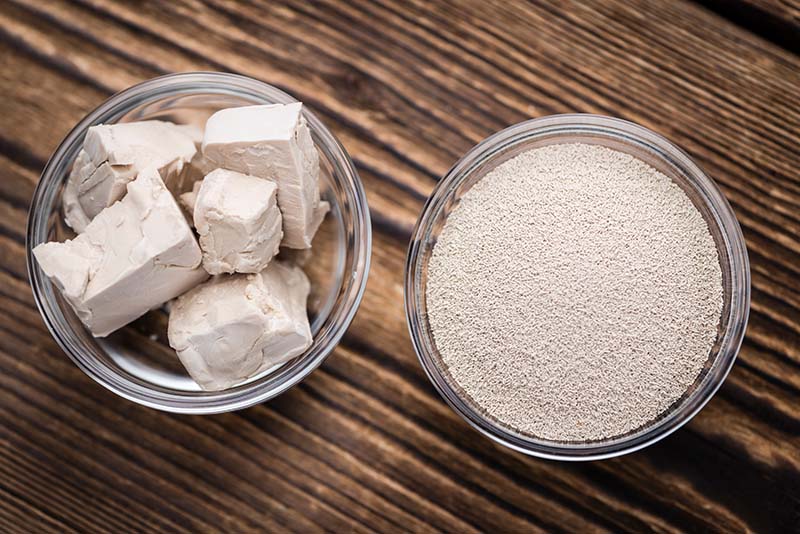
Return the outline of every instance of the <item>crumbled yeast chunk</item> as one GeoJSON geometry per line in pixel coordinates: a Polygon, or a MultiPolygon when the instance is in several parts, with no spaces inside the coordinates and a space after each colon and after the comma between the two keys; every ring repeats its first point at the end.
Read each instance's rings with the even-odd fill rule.
{"type": "Polygon", "coordinates": [[[191,190],[179,195],[179,202],[189,215],[190,221],[193,225],[193,216],[195,204],[197,199],[197,195],[202,184],[202,179],[194,182],[191,190]]]}
{"type": "Polygon", "coordinates": [[[125,194],[127,184],[136,177],[141,170],[147,167],[154,167],[158,169],[167,187],[174,193],[179,193],[182,186],[185,165],[194,157],[197,151],[189,130],[185,127],[162,121],[142,121],[136,122],[93,126],[88,129],[83,149],[79,152],[62,195],[66,223],[78,233],[82,232],[91,220],[102,210],[121,198],[125,194]]]}
{"type": "Polygon", "coordinates": [[[203,252],[203,266],[210,274],[233,273],[257,273],[264,269],[278,250],[282,235],[281,226],[282,217],[276,203],[276,184],[272,181],[223,169],[217,169],[206,176],[197,191],[193,209],[194,225],[200,237],[200,245],[203,252]]]}
{"type": "Polygon", "coordinates": [[[170,312],[168,330],[169,341],[192,378],[205,390],[222,390],[241,383],[273,366],[287,361],[303,353],[313,343],[306,311],[306,303],[310,287],[308,279],[300,268],[273,260],[263,272],[247,275],[241,274],[216,276],[178,298],[170,312]]]}
{"type": "Polygon", "coordinates": [[[101,211],[75,239],[60,243],[53,242],[41,244],[32,251],[44,273],[55,283],[81,320],[95,336],[102,337],[127,324],[152,309],[177,296],[206,279],[209,275],[200,267],[202,256],[200,248],[180,209],[155,168],[151,166],[141,171],[138,177],[127,184],[127,193],[122,200],[101,211]]]}
{"type": "Polygon", "coordinates": [[[282,214],[284,235],[281,245],[292,248],[310,248],[313,237],[329,208],[328,203],[320,201],[319,188],[319,157],[303,114],[300,102],[286,105],[266,105],[231,108],[218,111],[209,118],[206,124],[202,148],[204,157],[219,167],[274,181],[278,185],[277,202],[282,214]]]}

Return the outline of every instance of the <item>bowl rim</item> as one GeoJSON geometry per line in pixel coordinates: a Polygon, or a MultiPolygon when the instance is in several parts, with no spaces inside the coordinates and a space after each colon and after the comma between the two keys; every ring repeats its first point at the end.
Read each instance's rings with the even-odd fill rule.
{"type": "Polygon", "coordinates": [[[517,123],[491,135],[472,148],[453,165],[435,187],[425,204],[412,233],[405,266],[404,301],[407,325],[416,354],[426,374],[439,394],[452,409],[471,426],[490,439],[517,452],[550,460],[583,461],[611,458],[630,453],[656,443],[681,427],[694,417],[714,395],[729,373],[741,347],[749,316],[750,300],[750,267],[745,241],[739,224],[731,207],[718,187],[685,152],[663,136],[630,121],[601,115],[576,113],[545,116],[517,123]],[[435,361],[435,344],[425,318],[427,313],[422,302],[422,284],[423,254],[430,243],[432,229],[447,201],[476,168],[496,155],[533,137],[581,133],[636,143],[647,148],[650,153],[681,170],[708,208],[725,244],[731,271],[731,294],[727,329],[719,334],[721,344],[712,366],[698,388],[662,419],[630,436],[605,441],[584,443],[564,443],[530,438],[503,428],[472,408],[469,401],[452,388],[435,361]]]}
{"type": "Polygon", "coordinates": [[[335,327],[330,330],[324,344],[315,344],[301,356],[306,362],[278,384],[259,383],[268,377],[228,390],[216,392],[202,392],[203,397],[160,387],[149,387],[145,381],[129,379],[83,353],[66,338],[52,315],[59,306],[52,301],[52,284],[42,271],[32,254],[33,247],[45,241],[37,230],[46,226],[45,221],[52,215],[42,213],[37,209],[50,189],[58,187],[65,177],[56,172],[76,143],[81,143],[88,127],[101,122],[113,122],[131,109],[167,96],[213,94],[253,98],[268,103],[267,99],[287,103],[297,101],[293,96],[270,84],[250,77],[230,73],[197,71],[169,74],[146,80],[115,93],[82,118],[62,140],[47,162],[36,185],[28,213],[25,244],[27,273],[37,307],[49,331],[60,347],[81,370],[96,382],[119,396],[148,407],[174,413],[197,414],[213,414],[243,409],[276,397],[302,381],[324,361],[336,347],[355,316],[365,291],[370,267],[372,239],[371,219],[363,184],[352,160],[341,143],[307,106],[303,105],[303,113],[313,132],[322,142],[321,150],[329,152],[344,175],[341,181],[352,198],[352,217],[345,222],[353,226],[352,255],[352,266],[343,273],[340,305],[332,308],[325,322],[335,321],[335,327]]]}

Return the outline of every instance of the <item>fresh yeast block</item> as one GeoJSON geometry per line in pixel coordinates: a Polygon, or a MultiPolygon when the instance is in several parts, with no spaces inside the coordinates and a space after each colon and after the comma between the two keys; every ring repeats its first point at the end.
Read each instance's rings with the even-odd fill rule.
{"type": "Polygon", "coordinates": [[[196,148],[189,131],[170,122],[157,121],[135,122],[93,126],[88,129],[83,148],[77,156],[62,196],[66,223],[79,234],[99,212],[124,196],[128,183],[136,177],[141,170],[148,167],[156,167],[169,188],[173,182],[180,180],[185,166],[196,155],[196,148]]]}
{"type": "Polygon", "coordinates": [[[76,238],[62,243],[52,242],[39,245],[32,252],[47,276],[55,283],[81,320],[95,336],[103,337],[134,320],[148,311],[181,294],[206,279],[208,275],[201,266],[202,254],[194,235],[173,197],[167,189],[154,166],[139,172],[138,177],[127,184],[127,193],[122,200],[101,211],[76,238]]]}
{"type": "Polygon", "coordinates": [[[282,246],[301,249],[310,247],[313,237],[329,208],[328,203],[320,201],[319,188],[319,157],[305,119],[302,114],[302,102],[290,104],[247,106],[220,110],[211,116],[206,124],[202,148],[204,157],[218,167],[274,181],[278,184],[277,202],[283,217],[283,235],[282,246]]]}
{"type": "Polygon", "coordinates": [[[211,274],[234,273],[257,273],[263,270],[278,252],[282,234],[281,226],[282,218],[276,202],[277,185],[272,181],[224,169],[217,169],[206,176],[195,193],[188,193],[181,197],[185,203],[192,205],[193,221],[200,238],[200,245],[203,252],[203,266],[211,274]]]}
{"type": "Polygon", "coordinates": [[[257,274],[219,275],[181,296],[172,307],[169,318],[168,333],[169,342],[192,378],[205,390],[222,390],[239,384],[273,366],[287,361],[303,353],[313,343],[306,311],[306,302],[310,289],[309,280],[299,267],[272,261],[265,270],[257,274]]]}

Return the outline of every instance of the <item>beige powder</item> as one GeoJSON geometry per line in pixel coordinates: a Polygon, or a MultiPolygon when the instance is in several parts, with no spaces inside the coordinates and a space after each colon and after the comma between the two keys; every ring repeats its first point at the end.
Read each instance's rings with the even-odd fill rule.
{"type": "Polygon", "coordinates": [[[630,155],[603,147],[580,144],[560,144],[528,151],[500,165],[472,187],[450,215],[431,256],[427,289],[428,316],[436,345],[453,379],[484,411],[506,425],[541,438],[562,441],[598,440],[628,433],[657,418],[687,391],[706,363],[715,340],[723,302],[721,269],[715,245],[704,219],[680,187],[663,174],[630,155]]]}

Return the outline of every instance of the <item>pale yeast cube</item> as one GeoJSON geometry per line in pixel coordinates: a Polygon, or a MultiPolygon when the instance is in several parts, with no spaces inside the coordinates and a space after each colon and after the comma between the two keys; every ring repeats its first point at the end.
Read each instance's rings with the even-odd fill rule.
{"type": "Polygon", "coordinates": [[[217,166],[205,158],[200,151],[182,168],[184,169],[171,180],[172,187],[168,187],[174,195],[180,198],[184,195],[189,194],[199,188],[199,183],[204,177],[204,176],[217,168],[217,166]]]}
{"type": "Polygon", "coordinates": [[[125,194],[127,185],[135,176],[137,172],[131,165],[115,166],[104,163],[99,166],[93,165],[90,156],[82,149],[76,159],[62,194],[62,201],[66,224],[78,233],[82,232],[93,218],[104,208],[108,206],[125,194]]]}
{"type": "Polygon", "coordinates": [[[103,337],[139,317],[148,311],[181,294],[206,279],[208,275],[201,265],[202,254],[197,242],[180,209],[155,168],[151,167],[140,172],[137,178],[127,184],[127,193],[122,200],[101,211],[76,238],[62,243],[52,242],[38,245],[32,252],[43,271],[61,291],[80,319],[95,336],[103,337]]]}
{"type": "Polygon", "coordinates": [[[196,149],[192,136],[187,129],[166,121],[144,121],[94,126],[88,129],[83,148],[91,158],[92,162],[96,165],[106,162],[112,165],[137,165],[141,167],[152,165],[158,168],[178,158],[188,161],[195,155],[196,149]]]}
{"type": "Polygon", "coordinates": [[[80,234],[87,224],[102,210],[121,198],[125,194],[127,184],[136,177],[141,170],[151,166],[158,169],[168,188],[174,193],[179,193],[182,186],[184,166],[197,154],[195,144],[187,129],[165,121],[143,121],[93,126],[88,129],[83,148],[79,153],[64,189],[62,199],[67,224],[80,234]]]}
{"type": "Polygon", "coordinates": [[[241,383],[273,366],[287,361],[303,353],[313,343],[306,311],[306,302],[310,288],[308,279],[300,268],[274,261],[261,273],[246,275],[242,274],[217,276],[183,295],[173,304],[169,317],[168,332],[169,342],[192,378],[205,390],[222,390],[241,383]]]}
{"type": "Polygon", "coordinates": [[[204,132],[203,127],[199,126],[196,124],[176,124],[175,127],[177,130],[186,136],[191,139],[197,149],[201,148],[204,132]]]}
{"type": "MultiPolygon", "coordinates": [[[[168,186],[175,196],[182,198],[184,194],[189,194],[199,186],[198,182],[202,180],[206,174],[217,168],[212,162],[208,161],[202,153],[201,149],[204,132],[204,128],[194,125],[177,125],[176,127],[182,132],[191,138],[197,148],[197,152],[183,167],[182,171],[175,177],[171,180],[172,186],[168,186]]],[[[202,123],[204,124],[207,119],[208,114],[202,123]]]]}
{"type": "Polygon", "coordinates": [[[283,236],[282,246],[293,248],[307,248],[311,246],[312,239],[329,207],[326,202],[321,202],[319,194],[319,157],[305,119],[302,115],[300,102],[286,105],[266,105],[231,108],[218,111],[209,118],[206,124],[202,149],[204,157],[220,167],[274,181],[278,184],[277,201],[283,217],[283,236]]]}
{"type": "Polygon", "coordinates": [[[198,193],[203,181],[199,180],[194,182],[191,190],[179,195],[179,202],[188,213],[191,224],[193,224],[193,215],[198,193]]]}
{"type": "Polygon", "coordinates": [[[200,245],[203,252],[203,266],[211,274],[234,273],[256,273],[262,271],[277,253],[282,236],[281,225],[281,214],[276,203],[276,184],[272,181],[224,169],[217,169],[208,174],[202,181],[193,203],[193,221],[200,238],[200,245]]]}

